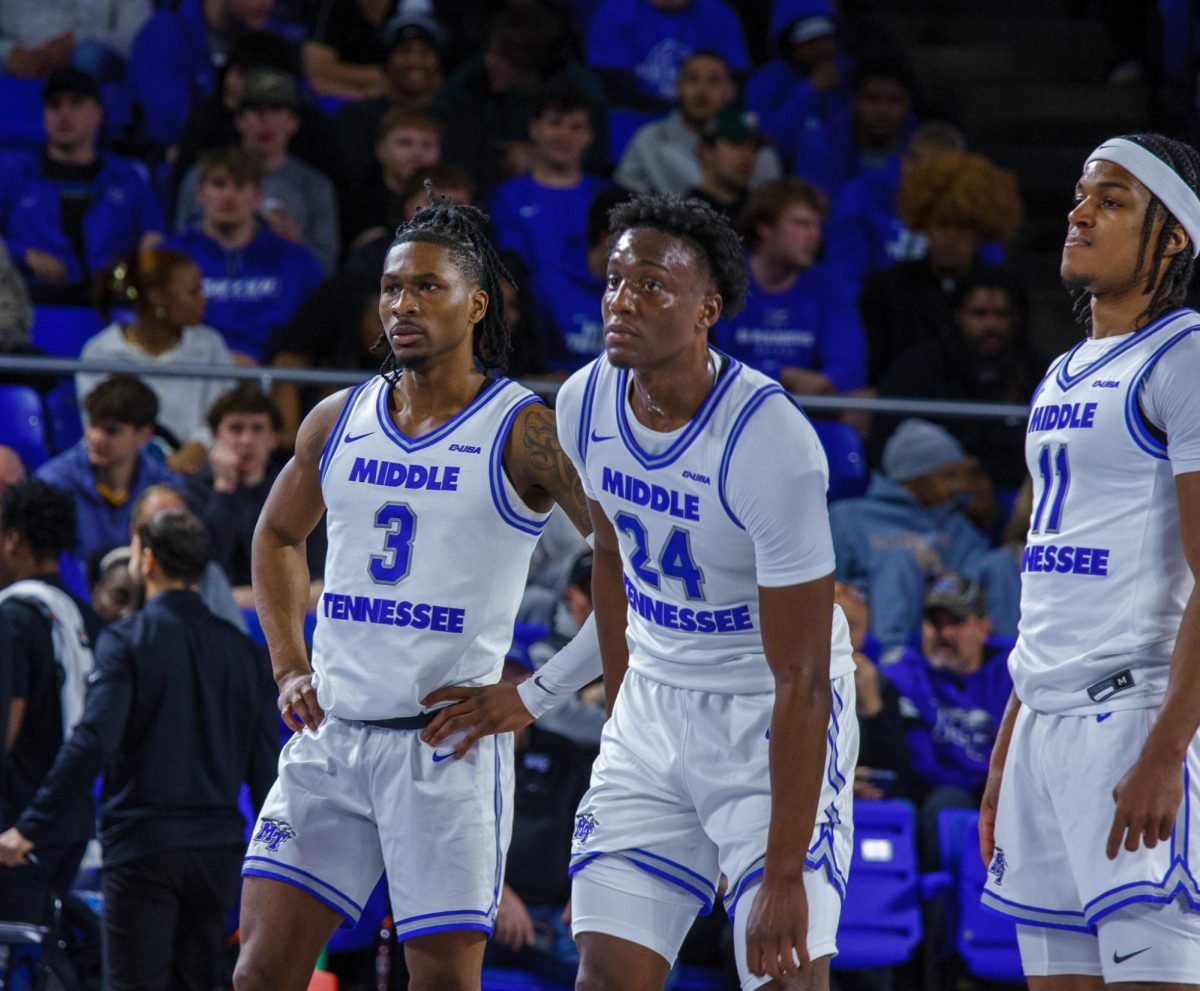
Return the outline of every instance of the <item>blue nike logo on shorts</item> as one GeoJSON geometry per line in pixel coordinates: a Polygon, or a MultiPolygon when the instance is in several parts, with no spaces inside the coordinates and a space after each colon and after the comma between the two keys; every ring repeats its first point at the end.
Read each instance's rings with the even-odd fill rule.
{"type": "Polygon", "coordinates": [[[433,761],[436,763],[446,760],[454,756],[453,752],[442,754],[435,751],[432,756],[433,761]]]}

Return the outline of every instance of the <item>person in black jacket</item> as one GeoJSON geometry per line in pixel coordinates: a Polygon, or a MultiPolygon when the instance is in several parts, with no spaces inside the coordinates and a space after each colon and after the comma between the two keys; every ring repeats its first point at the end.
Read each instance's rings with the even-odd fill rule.
{"type": "Polygon", "coordinates": [[[147,592],[144,610],[108,627],[99,637],[84,713],[39,790],[10,829],[0,836],[0,862],[10,867],[23,864],[65,806],[87,791],[102,768],[104,777],[100,823],[104,870],[104,986],[110,990],[210,991],[217,984],[225,918],[237,898],[245,825],[237,800],[244,781],[257,808],[273,782],[279,741],[274,688],[265,656],[240,631],[209,613],[194,589],[207,560],[208,539],[201,521],[185,511],[167,511],[154,515],[134,532],[130,570],[147,592]]]}

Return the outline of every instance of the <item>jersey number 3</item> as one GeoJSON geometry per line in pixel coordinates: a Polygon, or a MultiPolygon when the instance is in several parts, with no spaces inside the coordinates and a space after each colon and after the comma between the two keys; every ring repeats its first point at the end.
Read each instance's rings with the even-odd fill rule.
{"type": "Polygon", "coordinates": [[[396,585],[407,576],[410,570],[412,545],[416,529],[416,516],[406,503],[386,503],[377,510],[374,520],[375,527],[387,530],[384,540],[384,553],[371,555],[368,570],[373,581],[380,584],[396,585]]]}

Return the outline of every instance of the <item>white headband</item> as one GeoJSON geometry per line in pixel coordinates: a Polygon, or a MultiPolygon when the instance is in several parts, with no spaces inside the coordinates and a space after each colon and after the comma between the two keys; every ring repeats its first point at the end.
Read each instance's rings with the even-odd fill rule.
{"type": "Polygon", "coordinates": [[[1088,156],[1087,162],[1099,159],[1109,161],[1124,168],[1153,193],[1180,224],[1189,237],[1193,257],[1200,255],[1200,198],[1169,165],[1156,155],[1134,142],[1119,137],[1104,142],[1088,156]]]}

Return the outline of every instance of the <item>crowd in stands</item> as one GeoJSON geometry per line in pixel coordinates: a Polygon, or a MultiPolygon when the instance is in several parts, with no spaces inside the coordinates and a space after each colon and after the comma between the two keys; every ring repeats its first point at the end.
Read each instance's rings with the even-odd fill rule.
{"type": "MultiPolygon", "coordinates": [[[[1028,402],[1047,362],[1029,343],[1030,299],[1019,275],[1003,263],[1024,211],[1014,176],[967,146],[955,125],[922,117],[921,85],[903,51],[826,0],[774,0],[769,19],[728,0],[111,0],[104,4],[0,3],[0,86],[27,82],[41,98],[42,137],[0,129],[0,356],[51,353],[128,366],[128,372],[81,371],[65,391],[51,376],[0,367],[0,388],[31,387],[46,407],[44,446],[0,434],[0,664],[0,691],[46,717],[9,726],[1,829],[13,825],[31,801],[80,711],[53,700],[54,645],[38,601],[72,602],[82,643],[142,609],[141,544],[156,538],[171,570],[170,540],[144,528],[172,513],[206,536],[203,559],[182,569],[206,606],[244,631],[251,612],[250,545],[255,523],[305,412],[330,391],[276,382],[270,392],[220,376],[234,366],[376,370],[378,280],[394,230],[435,193],[487,208],[493,240],[520,288],[504,301],[515,344],[510,376],[561,380],[601,352],[608,211],[634,191],[698,196],[728,215],[745,241],[750,289],[744,311],[714,327],[713,344],[797,394],[1028,402]],[[92,334],[74,350],[38,331],[63,306],[92,334]],[[212,377],[186,380],[157,374],[175,364],[209,365],[212,377]]],[[[936,862],[936,812],[977,802],[1008,684],[1004,659],[1016,633],[1020,557],[1029,511],[1021,421],[848,416],[816,423],[870,465],[869,479],[831,507],[840,599],[854,631],[862,741],[857,798],[908,797],[921,808],[926,862],[936,862]]],[[[518,742],[516,828],[496,941],[498,960],[569,962],[572,949],[561,920],[570,819],[598,740],[603,705],[593,694],[532,727],[518,742]]],[[[551,526],[521,615],[540,635],[515,643],[506,677],[524,678],[587,617],[590,557],[551,526]]],[[[91,797],[83,796],[41,839],[54,878],[70,879],[92,830],[91,797]]],[[[313,603],[321,592],[324,534],[307,543],[313,603]]]]}

